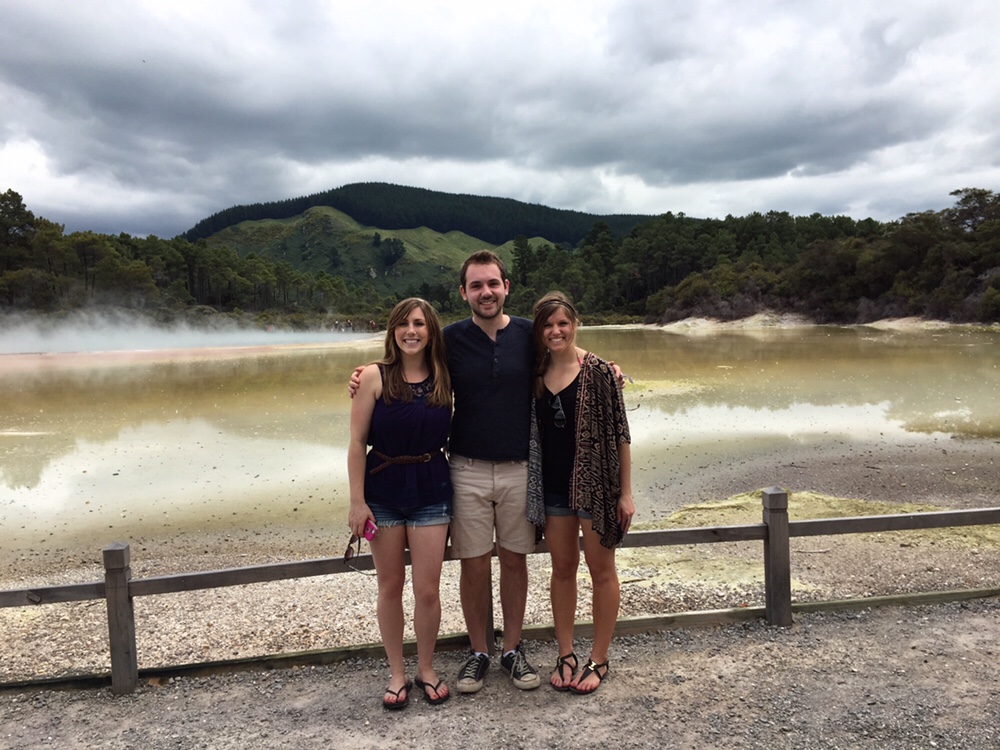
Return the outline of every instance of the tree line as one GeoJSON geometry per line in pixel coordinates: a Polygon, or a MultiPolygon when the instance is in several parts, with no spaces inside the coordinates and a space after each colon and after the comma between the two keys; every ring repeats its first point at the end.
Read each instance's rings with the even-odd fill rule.
{"type": "MultiPolygon", "coordinates": [[[[693,316],[735,320],[764,310],[797,313],[823,323],[861,323],[889,317],[919,316],[956,322],[1000,322],[1000,196],[986,189],[966,188],[952,192],[957,201],[950,209],[909,214],[892,223],[815,214],[803,218],[776,211],[721,219],[698,219],[671,213],[647,219],[621,234],[605,220],[598,220],[573,242],[528,243],[526,231],[517,232],[509,270],[512,282],[509,311],[528,315],[534,299],[550,289],[564,289],[592,319],[666,322],[693,316]]],[[[139,309],[164,318],[193,311],[299,316],[305,321],[333,313],[381,320],[401,294],[381,295],[370,279],[354,285],[335,272],[298,270],[289,263],[182,236],[168,239],[64,231],[62,226],[33,214],[15,191],[0,194],[0,310],[63,311],[95,304],[139,309]]],[[[440,269],[439,283],[423,282],[406,293],[431,299],[447,317],[467,314],[457,290],[456,269],[440,269]]],[[[402,246],[373,236],[388,266],[400,259],[402,246]]]]}
{"type": "Polygon", "coordinates": [[[575,249],[550,245],[532,249],[522,236],[515,242],[515,291],[522,311],[545,290],[556,288],[569,292],[584,310],[603,313],[613,312],[661,323],[697,316],[733,321],[765,310],[799,314],[821,323],[863,323],[881,319],[914,316],[956,322],[1000,322],[1000,196],[986,189],[968,188],[954,191],[955,206],[942,211],[913,213],[887,223],[836,216],[794,217],[783,211],[720,219],[696,219],[668,213],[650,220],[617,241],[609,227],[598,223],[575,249]]]}
{"type": "Polygon", "coordinates": [[[65,234],[62,226],[32,214],[15,191],[0,194],[0,309],[50,312],[99,305],[142,310],[153,316],[168,319],[183,312],[240,312],[344,310],[360,314],[380,312],[385,304],[371,285],[349,286],[342,277],[325,272],[303,273],[285,262],[279,262],[249,254],[241,258],[234,249],[178,237],[168,240],[152,236],[140,239],[126,234],[108,235],[88,231],[65,234]]]}

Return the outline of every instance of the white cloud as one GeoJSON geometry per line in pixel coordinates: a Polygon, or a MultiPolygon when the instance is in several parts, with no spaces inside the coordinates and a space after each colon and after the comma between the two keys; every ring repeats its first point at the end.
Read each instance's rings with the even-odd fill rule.
{"type": "Polygon", "coordinates": [[[958,4],[941,0],[805,3],[788,0],[715,0],[684,4],[647,0],[503,3],[301,0],[290,2],[131,2],[103,0],[0,2],[5,22],[0,29],[0,189],[14,188],[34,212],[77,229],[171,236],[229,205],[295,197],[358,181],[385,181],[451,192],[496,195],[597,213],[664,213],[714,216],[771,210],[890,218],[950,205],[949,191],[962,187],[1000,188],[996,124],[1000,116],[992,75],[1000,60],[992,35],[1000,18],[1000,6],[981,0],[958,4]]]}

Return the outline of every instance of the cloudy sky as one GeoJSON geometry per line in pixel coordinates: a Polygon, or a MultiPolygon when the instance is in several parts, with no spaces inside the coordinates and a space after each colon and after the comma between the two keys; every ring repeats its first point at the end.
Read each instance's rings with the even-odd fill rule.
{"type": "Polygon", "coordinates": [[[232,205],[297,197],[359,181],[383,181],[444,191],[503,197],[599,214],[680,212],[704,218],[771,210],[892,220],[911,212],[952,206],[950,191],[968,186],[1000,191],[1000,44],[1000,4],[992,0],[536,0],[196,0],[0,0],[0,192],[13,188],[36,214],[78,230],[172,237],[209,215],[232,205]]]}

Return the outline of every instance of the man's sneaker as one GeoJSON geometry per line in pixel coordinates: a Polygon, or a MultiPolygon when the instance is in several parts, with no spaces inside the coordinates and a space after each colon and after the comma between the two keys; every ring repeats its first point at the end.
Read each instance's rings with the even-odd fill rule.
{"type": "Polygon", "coordinates": [[[471,652],[469,656],[459,673],[456,688],[461,693],[476,693],[484,686],[484,679],[489,667],[490,660],[488,655],[471,652]]]}
{"type": "Polygon", "coordinates": [[[510,675],[513,683],[517,688],[524,690],[531,690],[540,686],[540,678],[536,671],[528,662],[521,646],[520,642],[514,651],[501,657],[500,664],[501,668],[510,675]]]}

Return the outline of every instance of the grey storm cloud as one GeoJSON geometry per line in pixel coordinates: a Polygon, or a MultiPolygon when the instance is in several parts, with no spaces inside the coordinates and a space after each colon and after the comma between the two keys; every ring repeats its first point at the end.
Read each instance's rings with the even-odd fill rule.
{"type": "Polygon", "coordinates": [[[886,220],[950,204],[949,191],[970,186],[998,189],[997,97],[988,95],[999,57],[989,31],[1000,18],[1000,6],[980,0],[959,4],[930,0],[823,3],[765,0],[670,3],[637,0],[534,3],[514,0],[500,8],[445,0],[426,4],[376,0],[361,5],[338,1],[145,3],[105,0],[0,2],[0,189],[16,189],[34,212],[75,229],[171,236],[229,205],[295,197],[358,181],[386,181],[452,192],[496,195],[597,213],[678,211],[703,216],[769,211],[840,213],[886,220]]]}

